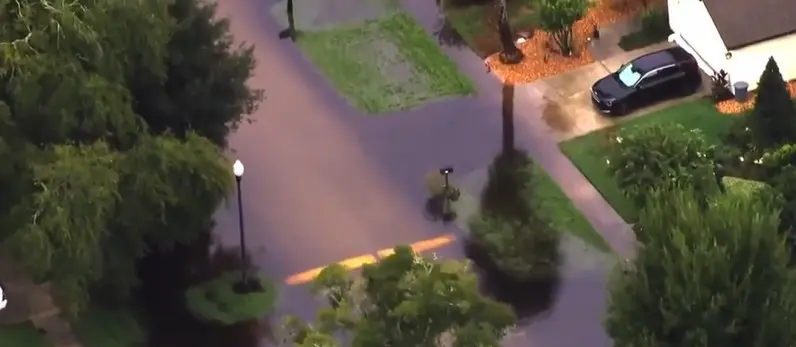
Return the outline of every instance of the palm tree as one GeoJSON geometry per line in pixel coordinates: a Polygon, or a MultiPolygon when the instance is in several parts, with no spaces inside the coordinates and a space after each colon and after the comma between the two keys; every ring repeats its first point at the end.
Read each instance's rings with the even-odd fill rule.
{"type": "Polygon", "coordinates": [[[279,36],[280,39],[285,39],[289,37],[291,40],[295,41],[296,37],[295,23],[294,18],[294,11],[293,0],[287,0],[286,7],[286,11],[288,22],[288,28],[280,31],[279,36]]]}
{"type": "Polygon", "coordinates": [[[498,25],[498,31],[502,47],[502,51],[499,56],[500,61],[505,64],[516,64],[522,61],[524,57],[522,52],[516,47],[510,26],[508,16],[508,11],[506,3],[506,0],[499,0],[497,5],[499,18],[498,25]]]}
{"type": "Polygon", "coordinates": [[[504,84],[502,88],[502,151],[505,153],[510,153],[514,151],[515,147],[514,110],[514,84],[504,84]]]}

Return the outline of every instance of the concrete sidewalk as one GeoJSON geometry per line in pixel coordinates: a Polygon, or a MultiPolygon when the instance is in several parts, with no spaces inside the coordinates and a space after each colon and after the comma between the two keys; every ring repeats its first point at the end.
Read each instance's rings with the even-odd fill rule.
{"type": "Polygon", "coordinates": [[[82,347],[74,335],[68,322],[60,316],[61,311],[56,305],[51,294],[49,284],[36,285],[29,276],[6,257],[0,254],[0,281],[5,289],[9,307],[0,312],[0,325],[13,325],[29,321],[44,335],[44,339],[54,347],[82,347]]]}

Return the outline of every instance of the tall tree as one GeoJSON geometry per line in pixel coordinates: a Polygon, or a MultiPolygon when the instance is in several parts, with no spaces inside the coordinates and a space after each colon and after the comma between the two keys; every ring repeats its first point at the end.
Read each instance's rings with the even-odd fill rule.
{"type": "Polygon", "coordinates": [[[513,34],[510,25],[507,5],[506,0],[497,0],[498,24],[498,32],[502,46],[502,50],[499,56],[500,61],[505,64],[518,64],[523,60],[524,56],[522,52],[516,47],[513,34]]]}
{"type": "Polygon", "coordinates": [[[776,62],[772,56],[768,61],[759,81],[754,109],[749,115],[749,126],[752,132],[754,141],[758,148],[766,149],[780,145],[796,142],[796,108],[787,89],[786,83],[783,78],[776,62]]]}
{"type": "Polygon", "coordinates": [[[778,212],[770,198],[745,198],[741,195],[721,195],[705,211],[694,191],[652,193],[639,222],[639,238],[644,244],[633,261],[617,271],[611,282],[606,329],[617,347],[646,346],[718,346],[738,345],[758,347],[791,345],[796,338],[796,283],[788,264],[789,257],[784,240],[778,230],[778,212]]]}
{"type": "Polygon", "coordinates": [[[253,46],[235,44],[229,32],[229,21],[216,18],[216,4],[194,0],[174,0],[169,7],[169,13],[176,23],[176,30],[170,38],[166,63],[165,81],[155,84],[150,78],[130,80],[129,87],[136,101],[135,109],[146,121],[154,132],[160,133],[168,131],[181,137],[191,131],[207,138],[218,145],[224,146],[230,129],[234,129],[245,117],[255,111],[263,96],[263,91],[248,87],[247,81],[252,74],[256,63],[253,54],[253,46]]]}
{"type": "Polygon", "coordinates": [[[514,105],[515,87],[511,84],[504,84],[502,88],[502,116],[501,120],[502,128],[502,151],[506,153],[515,152],[515,137],[514,114],[514,105]]]}
{"type": "Polygon", "coordinates": [[[198,239],[199,234],[212,229],[212,216],[222,200],[233,187],[233,179],[229,172],[231,165],[221,154],[217,146],[207,139],[193,133],[188,133],[184,141],[172,136],[144,136],[138,144],[125,154],[119,163],[120,177],[118,192],[120,199],[116,213],[108,222],[109,233],[104,240],[103,257],[104,265],[102,292],[111,299],[124,299],[136,282],[135,262],[145,255],[147,250],[172,249],[175,244],[189,244],[198,239]]]}
{"type": "Polygon", "coordinates": [[[479,292],[477,276],[469,270],[467,265],[457,261],[441,261],[425,259],[413,253],[409,247],[396,247],[394,253],[378,263],[364,266],[361,277],[350,277],[344,268],[338,265],[327,267],[313,284],[313,291],[323,294],[331,306],[319,312],[317,322],[311,325],[306,324],[295,318],[290,319],[287,326],[290,340],[301,346],[340,346],[333,336],[340,332],[350,343],[350,347],[397,346],[461,347],[497,346],[516,320],[511,308],[485,297],[479,292]]]}
{"type": "Polygon", "coordinates": [[[21,0],[0,2],[0,153],[4,159],[0,164],[0,225],[3,250],[8,252],[38,278],[50,280],[71,313],[85,304],[89,288],[96,285],[115,294],[126,294],[134,280],[136,260],[148,249],[190,242],[211,222],[213,213],[232,183],[227,164],[219,148],[230,129],[255,107],[261,93],[245,86],[253,67],[250,47],[234,47],[225,22],[214,19],[214,7],[197,0],[68,1],[21,0]]]}

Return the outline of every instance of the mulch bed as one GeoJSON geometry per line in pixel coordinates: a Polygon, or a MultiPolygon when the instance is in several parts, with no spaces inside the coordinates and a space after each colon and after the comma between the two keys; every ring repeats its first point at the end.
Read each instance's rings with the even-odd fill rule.
{"type": "MultiPolygon", "coordinates": [[[[617,0],[597,0],[595,5],[589,9],[584,18],[574,24],[573,31],[573,38],[575,45],[575,53],[571,57],[566,57],[557,52],[557,47],[548,33],[538,29],[531,38],[517,47],[525,54],[525,58],[521,63],[514,65],[503,65],[499,60],[496,53],[485,60],[495,74],[505,83],[513,84],[526,83],[542,78],[568,71],[590,63],[594,61],[588,49],[588,39],[591,35],[595,25],[599,27],[635,16],[644,8],[637,1],[619,10],[610,4],[617,0]]],[[[665,3],[661,0],[649,0],[650,6],[665,3]]]]}
{"type": "MultiPolygon", "coordinates": [[[[756,96],[756,92],[753,91],[749,93],[748,100],[742,103],[738,102],[733,99],[728,100],[717,103],[716,107],[721,113],[734,115],[743,113],[744,112],[750,110],[754,107],[756,96]]],[[[796,98],[796,80],[792,80],[787,83],[787,87],[790,94],[792,98],[796,98]]]]}

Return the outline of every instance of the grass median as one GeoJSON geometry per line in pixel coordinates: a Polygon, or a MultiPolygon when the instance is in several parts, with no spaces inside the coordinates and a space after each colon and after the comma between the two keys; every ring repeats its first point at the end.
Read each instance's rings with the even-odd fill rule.
{"type": "Polygon", "coordinates": [[[378,114],[415,107],[423,103],[441,97],[475,94],[475,85],[461,73],[453,61],[443,52],[426,32],[407,13],[396,11],[383,18],[369,21],[353,27],[315,31],[302,31],[297,42],[305,54],[331,82],[337,90],[359,109],[371,114],[378,114]]]}

